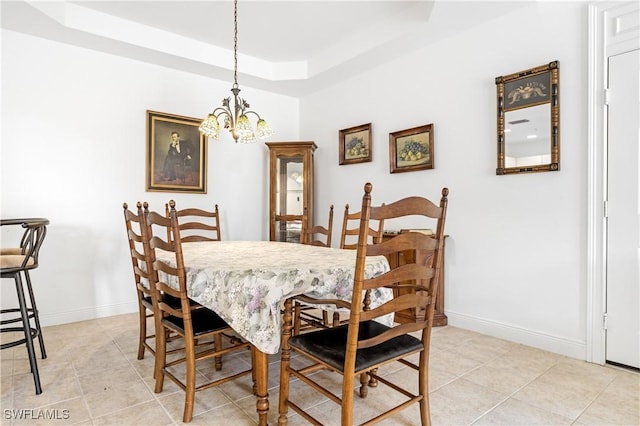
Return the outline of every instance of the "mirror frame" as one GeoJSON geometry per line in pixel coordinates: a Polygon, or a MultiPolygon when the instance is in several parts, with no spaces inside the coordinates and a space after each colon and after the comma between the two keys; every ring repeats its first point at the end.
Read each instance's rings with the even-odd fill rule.
{"type": "MultiPolygon", "coordinates": [[[[551,171],[558,171],[560,163],[560,129],[559,106],[559,61],[554,61],[547,64],[504,76],[495,77],[497,89],[497,162],[496,175],[551,171]],[[505,167],[505,113],[511,111],[544,104],[550,103],[550,163],[511,167],[505,167]],[[522,98],[513,106],[506,106],[505,101],[505,85],[518,84],[517,89],[533,87],[545,90],[544,85],[540,83],[541,78],[546,80],[545,74],[549,74],[548,79],[550,86],[542,101],[538,96],[522,98]]],[[[516,91],[511,89],[512,93],[516,91]]]]}

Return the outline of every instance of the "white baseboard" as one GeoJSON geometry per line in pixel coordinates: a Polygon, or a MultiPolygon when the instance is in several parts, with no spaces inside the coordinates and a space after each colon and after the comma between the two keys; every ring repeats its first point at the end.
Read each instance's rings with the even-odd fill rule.
{"type": "Polygon", "coordinates": [[[448,318],[448,325],[465,329],[513,342],[518,343],[581,360],[586,360],[586,342],[574,340],[530,330],[498,322],[449,311],[445,311],[448,318]]]}
{"type": "Polygon", "coordinates": [[[137,312],[138,308],[137,301],[109,305],[88,307],[71,311],[58,312],[45,314],[40,313],[40,322],[43,327],[70,323],[117,315],[137,312]]]}

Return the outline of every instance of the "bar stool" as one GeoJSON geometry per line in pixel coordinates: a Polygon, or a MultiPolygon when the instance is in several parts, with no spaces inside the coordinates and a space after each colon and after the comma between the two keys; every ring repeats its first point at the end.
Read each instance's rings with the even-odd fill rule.
{"type": "Polygon", "coordinates": [[[19,247],[15,248],[4,248],[0,250],[0,268],[1,278],[13,278],[15,282],[19,308],[8,308],[0,310],[2,317],[0,321],[0,332],[23,332],[24,338],[1,344],[0,349],[10,348],[25,343],[27,348],[31,369],[34,379],[36,394],[42,393],[33,341],[38,338],[42,359],[46,359],[46,353],[41,331],[39,318],[30,278],[29,271],[38,267],[38,257],[39,251],[46,234],[46,227],[49,223],[49,219],[39,218],[29,218],[25,219],[14,219],[0,220],[0,226],[19,225],[25,229],[19,247]],[[30,304],[27,304],[23,285],[22,274],[24,274],[27,290],[29,294],[30,304]],[[6,325],[21,322],[23,327],[6,325]],[[32,318],[35,325],[30,324],[32,318]],[[21,316],[16,316],[17,312],[21,316]]]}

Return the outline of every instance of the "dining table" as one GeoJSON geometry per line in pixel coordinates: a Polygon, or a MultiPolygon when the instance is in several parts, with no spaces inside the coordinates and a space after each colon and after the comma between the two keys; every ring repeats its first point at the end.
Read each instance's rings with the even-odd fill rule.
{"type": "MultiPolygon", "coordinates": [[[[254,359],[256,406],[260,425],[266,425],[269,407],[268,392],[268,356],[279,352],[282,334],[282,312],[284,301],[290,297],[303,294],[318,298],[339,299],[351,301],[354,277],[356,250],[349,250],[275,241],[217,241],[213,242],[190,242],[181,244],[186,274],[187,292],[192,300],[214,311],[232,327],[238,335],[250,342],[256,348],[254,359]]],[[[389,263],[383,255],[367,258],[365,278],[375,277],[389,270],[389,263]]],[[[371,292],[371,307],[375,307],[393,298],[391,289],[381,289],[371,292]]],[[[159,260],[173,263],[172,257],[162,252],[156,254],[159,260]]]]}

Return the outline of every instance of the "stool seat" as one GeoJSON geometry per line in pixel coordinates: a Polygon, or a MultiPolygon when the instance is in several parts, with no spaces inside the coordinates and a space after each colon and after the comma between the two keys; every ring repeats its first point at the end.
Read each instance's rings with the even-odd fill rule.
{"type": "Polygon", "coordinates": [[[0,226],[20,225],[24,231],[19,247],[0,248],[0,278],[12,278],[15,284],[19,307],[4,308],[0,310],[2,317],[0,321],[0,332],[22,332],[24,337],[0,344],[0,349],[5,349],[25,344],[27,349],[32,375],[33,373],[36,394],[42,393],[33,341],[37,338],[39,343],[42,358],[46,359],[46,352],[42,335],[40,323],[31,281],[29,271],[38,267],[38,261],[39,251],[46,235],[46,227],[49,223],[49,219],[39,218],[30,218],[26,219],[0,219],[0,226]],[[22,275],[30,298],[28,303],[25,294],[22,275]],[[21,323],[21,326],[7,326],[15,323],[21,323]]]}

